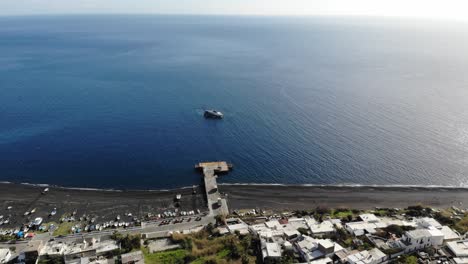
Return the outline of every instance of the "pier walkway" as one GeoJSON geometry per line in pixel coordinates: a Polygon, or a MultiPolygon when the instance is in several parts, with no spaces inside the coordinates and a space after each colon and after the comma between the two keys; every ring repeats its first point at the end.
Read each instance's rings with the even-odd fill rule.
{"type": "Polygon", "coordinates": [[[233,166],[223,161],[221,162],[211,162],[199,163],[194,167],[201,170],[204,176],[204,181],[206,192],[208,206],[210,215],[216,216],[219,215],[228,215],[229,212],[226,199],[222,197],[218,190],[217,181],[217,177],[216,173],[227,173],[233,166]]]}

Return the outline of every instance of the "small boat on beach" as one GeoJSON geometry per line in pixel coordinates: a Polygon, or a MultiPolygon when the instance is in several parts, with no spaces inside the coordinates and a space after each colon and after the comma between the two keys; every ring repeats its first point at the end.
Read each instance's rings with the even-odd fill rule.
{"type": "Polygon", "coordinates": [[[34,220],[33,225],[36,226],[40,226],[43,220],[43,218],[39,217],[38,217],[34,220]]]}
{"type": "Polygon", "coordinates": [[[55,208],[50,212],[50,216],[52,216],[56,215],[57,211],[57,209],[55,208]]]}

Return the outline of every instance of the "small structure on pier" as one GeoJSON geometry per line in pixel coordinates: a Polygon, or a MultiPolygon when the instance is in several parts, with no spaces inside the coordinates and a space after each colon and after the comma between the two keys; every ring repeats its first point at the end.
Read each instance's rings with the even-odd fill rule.
{"type": "Polygon", "coordinates": [[[213,172],[218,173],[226,173],[233,169],[233,165],[229,163],[228,163],[225,161],[218,161],[216,162],[201,162],[195,165],[195,169],[203,172],[205,170],[213,170],[213,172]]]}

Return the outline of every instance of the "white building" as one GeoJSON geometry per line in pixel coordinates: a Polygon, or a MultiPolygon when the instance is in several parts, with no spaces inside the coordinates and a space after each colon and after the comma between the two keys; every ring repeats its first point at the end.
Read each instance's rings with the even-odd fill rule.
{"type": "Polygon", "coordinates": [[[262,255],[263,259],[268,258],[281,258],[282,254],[281,246],[277,243],[273,242],[265,242],[267,243],[262,243],[262,255]]]}
{"type": "Polygon", "coordinates": [[[455,241],[449,242],[448,241],[447,246],[451,252],[455,257],[452,259],[458,264],[467,264],[468,262],[468,240],[462,240],[460,241],[455,241]]]}
{"type": "Polygon", "coordinates": [[[433,218],[426,217],[422,218],[416,219],[416,223],[419,227],[424,228],[428,228],[432,226],[432,227],[439,228],[443,226],[436,220],[433,218]]]}
{"type": "Polygon", "coordinates": [[[362,221],[370,223],[376,223],[380,221],[380,219],[376,216],[373,214],[362,214],[358,216],[360,217],[362,221]]]}
{"type": "Polygon", "coordinates": [[[459,235],[450,228],[451,227],[445,226],[441,226],[443,227],[437,228],[443,233],[444,237],[444,242],[455,241],[460,239],[459,235]]]}
{"type": "Polygon", "coordinates": [[[403,248],[405,248],[405,252],[410,252],[428,247],[432,247],[439,248],[443,243],[444,234],[438,229],[433,228],[431,229],[418,229],[410,231],[405,232],[405,233],[401,239],[400,242],[403,248]]]}
{"type": "Polygon", "coordinates": [[[49,242],[43,247],[39,253],[39,255],[74,255],[79,253],[88,252],[92,252],[98,255],[120,248],[115,240],[104,240],[102,241],[98,239],[92,238],[91,239],[87,239],[75,241],[53,241],[49,242]]]}
{"type": "Polygon", "coordinates": [[[142,251],[134,251],[136,252],[132,252],[124,254],[121,255],[121,260],[122,264],[145,264],[144,259],[142,251]]]}
{"type": "Polygon", "coordinates": [[[361,236],[367,233],[371,234],[375,234],[376,232],[377,225],[374,223],[370,223],[362,221],[358,221],[360,222],[350,222],[345,224],[345,227],[347,231],[356,236],[361,236]]]}
{"type": "Polygon", "coordinates": [[[4,248],[0,248],[0,263],[4,263],[8,262],[11,257],[11,251],[8,249],[4,248]]]}
{"type": "Polygon", "coordinates": [[[377,248],[368,251],[366,250],[347,256],[347,259],[348,263],[353,264],[378,264],[383,262],[387,260],[387,256],[377,248]]]}
{"type": "Polygon", "coordinates": [[[417,227],[426,229],[431,230],[439,230],[443,235],[443,242],[454,241],[459,239],[459,235],[450,228],[451,227],[441,225],[438,221],[433,218],[426,217],[424,218],[420,218],[415,220],[416,224],[417,227]]]}
{"type": "Polygon", "coordinates": [[[335,229],[333,223],[330,221],[324,221],[321,223],[317,223],[311,224],[310,223],[309,228],[313,235],[319,235],[317,236],[331,234],[335,232],[335,229]]]}
{"type": "Polygon", "coordinates": [[[344,250],[340,245],[328,239],[317,239],[307,236],[303,236],[301,240],[295,243],[296,248],[300,254],[302,258],[306,261],[311,261],[319,258],[326,257],[331,257],[337,252],[344,250]]]}
{"type": "Polygon", "coordinates": [[[229,232],[233,234],[237,232],[236,231],[240,233],[241,235],[245,235],[249,233],[249,229],[248,225],[242,222],[242,223],[235,224],[231,225],[228,225],[227,228],[229,231],[229,232]]]}
{"type": "Polygon", "coordinates": [[[230,219],[226,219],[227,227],[230,233],[234,234],[236,231],[243,235],[245,235],[249,233],[249,226],[239,218],[228,218],[230,219]]]}

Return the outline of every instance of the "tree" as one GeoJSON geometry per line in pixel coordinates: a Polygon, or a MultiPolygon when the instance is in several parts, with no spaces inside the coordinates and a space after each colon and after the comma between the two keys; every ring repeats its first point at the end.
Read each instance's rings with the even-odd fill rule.
{"type": "Polygon", "coordinates": [[[126,253],[132,251],[133,249],[137,249],[140,248],[140,237],[137,235],[131,235],[127,234],[126,237],[119,233],[113,233],[111,237],[112,239],[118,241],[116,242],[120,244],[121,252],[126,253]]]}
{"type": "Polygon", "coordinates": [[[209,223],[205,228],[207,232],[211,235],[213,234],[214,228],[213,224],[211,223],[209,223]]]}
{"type": "Polygon", "coordinates": [[[225,225],[226,223],[225,224],[225,219],[226,219],[224,215],[217,215],[215,218],[217,226],[218,225],[225,225]]]}
{"type": "Polygon", "coordinates": [[[241,263],[244,264],[249,264],[250,262],[250,261],[247,255],[245,254],[243,254],[241,258],[241,263]]]}
{"type": "Polygon", "coordinates": [[[301,227],[300,227],[297,229],[298,231],[299,232],[303,235],[307,235],[308,233],[308,229],[301,227]]]}
{"type": "Polygon", "coordinates": [[[296,258],[295,260],[294,252],[291,250],[285,250],[281,259],[281,263],[284,264],[296,263],[296,258]]]}
{"type": "Polygon", "coordinates": [[[241,251],[236,243],[233,238],[229,238],[231,239],[227,240],[227,244],[226,245],[230,252],[229,254],[230,258],[234,259],[238,259],[242,256],[240,255],[241,251]]]}

